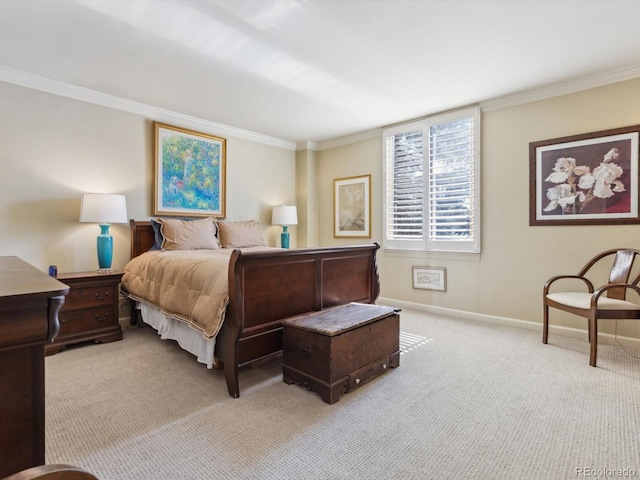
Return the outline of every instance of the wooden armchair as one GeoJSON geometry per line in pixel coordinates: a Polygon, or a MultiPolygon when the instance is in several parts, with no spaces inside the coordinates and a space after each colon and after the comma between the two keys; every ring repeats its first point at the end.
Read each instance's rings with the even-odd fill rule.
{"type": "Polygon", "coordinates": [[[640,289],[637,285],[640,280],[640,273],[629,282],[635,258],[640,254],[640,250],[630,249],[611,249],[598,254],[589,261],[580,271],[577,275],[559,275],[551,278],[544,284],[543,295],[544,314],[543,323],[543,343],[547,345],[549,325],[549,307],[551,307],[583,317],[588,320],[588,336],[590,344],[590,356],[589,365],[596,367],[598,325],[598,321],[604,319],[633,319],[640,320],[640,305],[626,300],[626,295],[629,290],[633,290],[640,297],[640,289]],[[608,283],[595,289],[593,284],[585,275],[597,264],[602,260],[615,254],[608,283]],[[562,279],[577,279],[588,292],[569,291],[550,293],[550,288],[553,283],[562,279]]]}
{"type": "Polygon", "coordinates": [[[94,475],[80,468],[68,465],[58,464],[51,464],[47,465],[41,465],[24,470],[4,478],[3,480],[99,480],[94,475]]]}

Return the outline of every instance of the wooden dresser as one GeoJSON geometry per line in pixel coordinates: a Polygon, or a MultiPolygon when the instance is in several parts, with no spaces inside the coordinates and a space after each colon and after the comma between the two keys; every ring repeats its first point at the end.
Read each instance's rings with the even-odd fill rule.
{"type": "Polygon", "coordinates": [[[45,463],[45,376],[44,345],[56,336],[59,328],[58,313],[69,290],[68,286],[42,272],[17,257],[0,257],[0,478],[4,477],[24,469],[45,463]]]}
{"type": "Polygon", "coordinates": [[[63,273],[58,275],[58,280],[70,286],[70,291],[62,308],[59,315],[60,331],[54,342],[46,345],[46,355],[55,354],[67,345],[87,341],[106,343],[123,339],[122,329],[119,324],[119,285],[123,272],[115,271],[108,273],[99,273],[94,272],[63,273]]]}

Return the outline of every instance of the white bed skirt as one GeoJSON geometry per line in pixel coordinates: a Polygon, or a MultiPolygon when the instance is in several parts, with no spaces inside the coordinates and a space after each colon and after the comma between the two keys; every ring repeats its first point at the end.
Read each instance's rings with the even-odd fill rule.
{"type": "Polygon", "coordinates": [[[156,330],[163,340],[173,340],[177,341],[180,347],[196,356],[198,362],[206,364],[209,369],[213,368],[214,362],[215,338],[209,339],[204,338],[202,333],[195,331],[185,323],[165,315],[158,309],[141,302],[137,302],[136,308],[140,310],[143,321],[148,324],[156,330]]]}

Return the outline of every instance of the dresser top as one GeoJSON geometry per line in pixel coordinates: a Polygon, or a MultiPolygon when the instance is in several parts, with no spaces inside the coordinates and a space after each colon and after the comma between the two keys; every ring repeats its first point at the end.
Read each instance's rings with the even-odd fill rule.
{"type": "Polygon", "coordinates": [[[66,295],[69,290],[68,286],[43,272],[16,256],[0,256],[0,301],[7,298],[25,295],[43,294],[49,297],[54,296],[66,295]]]}
{"type": "Polygon", "coordinates": [[[77,272],[69,272],[59,273],[57,276],[58,279],[64,282],[65,280],[72,279],[112,279],[119,282],[124,273],[123,271],[115,270],[110,270],[105,272],[101,272],[93,270],[95,271],[77,272]]]}

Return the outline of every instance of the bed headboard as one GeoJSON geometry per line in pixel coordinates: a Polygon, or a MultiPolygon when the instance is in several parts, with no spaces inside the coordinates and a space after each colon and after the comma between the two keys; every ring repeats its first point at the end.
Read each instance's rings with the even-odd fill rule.
{"type": "Polygon", "coordinates": [[[131,259],[149,250],[153,246],[155,238],[154,230],[151,225],[151,221],[137,221],[132,219],[130,220],[131,244],[131,259]]]}

